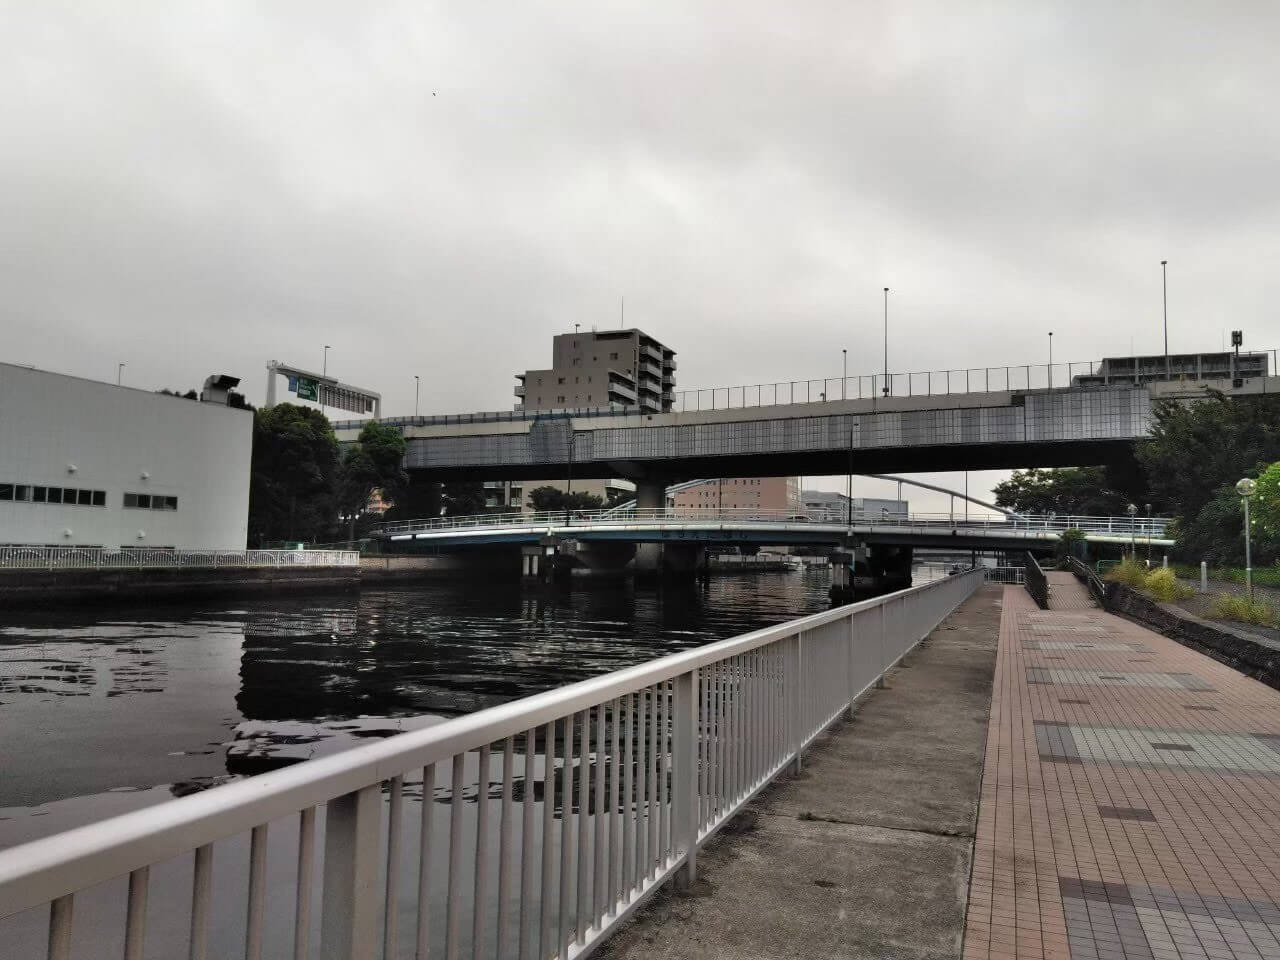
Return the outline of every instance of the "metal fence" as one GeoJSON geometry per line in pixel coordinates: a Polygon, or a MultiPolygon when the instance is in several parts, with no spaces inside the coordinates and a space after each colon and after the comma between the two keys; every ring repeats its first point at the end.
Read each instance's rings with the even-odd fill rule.
{"type": "Polygon", "coordinates": [[[1107,591],[1105,582],[1096,571],[1076,557],[1068,557],[1067,562],[1068,568],[1080,581],[1084,583],[1092,597],[1101,607],[1105,608],[1107,591]]]}
{"type": "Polygon", "coordinates": [[[693,880],[698,848],[774,777],[789,767],[798,769],[805,748],[983,582],[980,571],[971,572],[728,639],[341,753],[210,790],[0,852],[0,916],[37,924],[48,957],[65,960],[76,943],[87,955],[141,958],[150,929],[149,955],[204,957],[216,955],[320,957],[580,957],[591,950],[667,879],[693,880]],[[236,943],[210,946],[211,932],[237,931],[236,943]]]}
{"type": "Polygon", "coordinates": [[[1025,584],[1029,593],[1041,609],[1047,609],[1049,605],[1049,587],[1045,574],[1033,555],[1028,552],[1025,556],[1025,584]]]}
{"type": "Polygon", "coordinates": [[[986,582],[1014,585],[1024,585],[1026,581],[1026,571],[1024,567],[1018,566],[996,566],[982,568],[986,582]]]}
{"type": "MultiPolygon", "coordinates": [[[[929,371],[897,372],[688,389],[672,393],[670,413],[834,402],[843,400],[1055,389],[1070,387],[1093,390],[1135,386],[1134,373],[1108,373],[1100,360],[1003,366],[956,368],[929,371]],[[1080,377],[1084,386],[1075,384],[1080,377]]],[[[381,422],[403,427],[518,421],[559,417],[643,417],[655,412],[632,407],[579,407],[550,410],[513,410],[385,419],[381,422]]],[[[1204,382],[1193,376],[1174,375],[1167,377],[1145,371],[1138,379],[1142,383],[1168,379],[1188,383],[1204,382]]],[[[333,421],[335,430],[358,430],[367,420],[333,421]]],[[[1253,351],[1271,356],[1271,370],[1276,368],[1276,350],[1253,351]]]]}
{"type": "Polygon", "coordinates": [[[203,550],[115,549],[88,547],[0,546],[0,569],[121,569],[172,568],[359,567],[359,551],[337,550],[203,550]]]}
{"type": "MultiPolygon", "coordinates": [[[[650,523],[698,524],[741,523],[817,524],[836,527],[845,526],[845,517],[833,522],[826,511],[737,508],[709,509],[668,507],[664,508],[640,508],[622,513],[615,509],[501,513],[427,518],[384,524],[377,531],[386,536],[449,530],[494,528],[543,528],[573,525],[632,525],[650,523]]],[[[955,513],[917,513],[909,515],[854,512],[852,525],[882,528],[921,528],[954,527],[1003,533],[1032,532],[1061,533],[1071,528],[1090,533],[1159,540],[1163,538],[1168,520],[1164,518],[1095,517],[1083,516],[966,517],[955,513]]]]}

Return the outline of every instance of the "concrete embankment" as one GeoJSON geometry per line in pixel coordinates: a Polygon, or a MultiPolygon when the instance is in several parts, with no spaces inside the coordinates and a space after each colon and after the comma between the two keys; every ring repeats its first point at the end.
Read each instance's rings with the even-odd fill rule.
{"type": "Polygon", "coordinates": [[[360,589],[360,569],[356,567],[192,568],[94,569],[25,569],[0,571],[0,608],[32,607],[51,608],[72,605],[109,603],[174,602],[218,596],[251,596],[296,591],[328,592],[360,589]]]}
{"type": "Polygon", "coordinates": [[[960,954],[1001,609],[1001,587],[982,587],[888,678],[887,689],[871,692],[852,721],[836,727],[807,753],[801,775],[778,782],[752,802],[699,856],[699,880],[688,894],[662,893],[604,947],[600,955],[613,960],[667,958],[957,958],[960,954]]]}

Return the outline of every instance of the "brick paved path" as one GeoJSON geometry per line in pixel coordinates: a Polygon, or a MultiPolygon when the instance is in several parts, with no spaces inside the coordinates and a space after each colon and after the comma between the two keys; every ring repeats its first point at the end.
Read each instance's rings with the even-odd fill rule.
{"type": "Polygon", "coordinates": [[[1280,957],[1280,693],[1172,641],[1092,607],[1084,590],[1068,576],[1052,574],[1051,610],[1039,611],[1023,587],[1005,588],[965,942],[965,959],[1045,957],[1078,960],[1280,957]]]}

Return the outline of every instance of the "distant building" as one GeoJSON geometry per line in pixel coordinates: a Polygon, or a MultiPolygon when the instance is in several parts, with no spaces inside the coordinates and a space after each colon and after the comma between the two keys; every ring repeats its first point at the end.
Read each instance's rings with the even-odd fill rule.
{"type": "Polygon", "coordinates": [[[829,491],[805,490],[802,496],[804,506],[811,519],[831,523],[845,523],[851,514],[855,521],[873,521],[890,517],[906,517],[909,513],[908,501],[903,500],[859,497],[851,500],[843,494],[829,491]]]}
{"type": "Polygon", "coordinates": [[[1236,353],[1224,351],[1213,353],[1189,354],[1170,354],[1166,360],[1165,354],[1107,358],[1101,361],[1096,371],[1072,377],[1072,384],[1078,386],[1114,384],[1139,384],[1169,380],[1197,381],[1249,379],[1268,376],[1268,353],[1236,353]]]}
{"type": "Polygon", "coordinates": [[[668,506],[681,510],[757,510],[801,512],[802,504],[798,477],[765,477],[761,478],[731,478],[704,480],[689,484],[683,484],[668,493],[668,506]]]}
{"type": "Polygon", "coordinates": [[[606,408],[619,409],[634,408],[643,412],[663,412],[672,409],[675,378],[675,352],[641,331],[634,329],[576,332],[553,337],[553,366],[548,369],[529,370],[515,376],[520,382],[515,388],[516,410],[537,411],[606,408]]]}
{"type": "Polygon", "coordinates": [[[241,549],[246,548],[253,414],[228,405],[231,389],[240,381],[227,377],[209,377],[200,401],[0,363],[0,544],[120,548],[241,549]]]}
{"type": "MultiPolygon", "coordinates": [[[[608,409],[658,413],[672,409],[676,353],[642,331],[634,328],[621,330],[583,331],[553,336],[552,368],[529,370],[517,375],[515,410],[528,412],[608,409]]],[[[565,491],[568,480],[492,481],[484,483],[487,507],[529,510],[528,495],[534,489],[547,485],[565,491]]],[[[635,485],[625,480],[574,479],[572,492],[599,496],[605,505],[634,495],[635,485]]]]}

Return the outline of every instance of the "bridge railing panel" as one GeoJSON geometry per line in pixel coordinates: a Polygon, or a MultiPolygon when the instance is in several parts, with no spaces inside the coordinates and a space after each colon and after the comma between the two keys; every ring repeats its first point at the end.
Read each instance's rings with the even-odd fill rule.
{"type": "Polygon", "coordinates": [[[61,958],[73,941],[129,956],[239,955],[352,956],[575,956],[597,944],[669,878],[694,879],[699,848],[777,774],[801,764],[806,747],[982,583],[981,571],[970,572],[742,635],[299,765],[212,789],[0,852],[0,934],[6,944],[61,958]]]}

